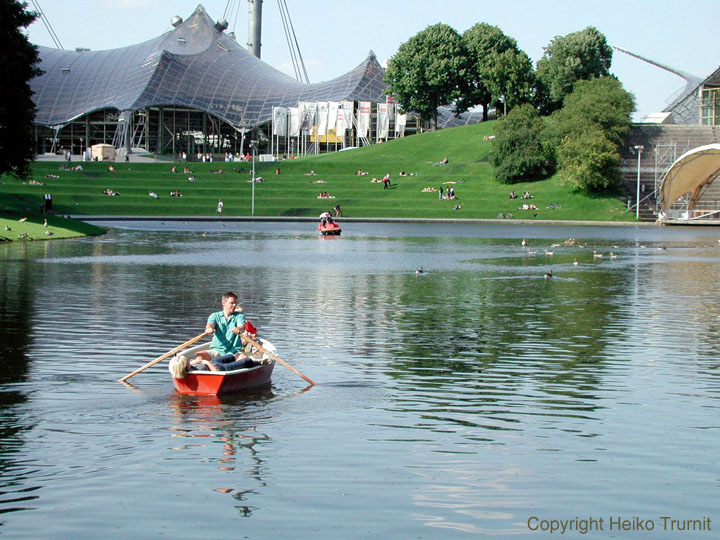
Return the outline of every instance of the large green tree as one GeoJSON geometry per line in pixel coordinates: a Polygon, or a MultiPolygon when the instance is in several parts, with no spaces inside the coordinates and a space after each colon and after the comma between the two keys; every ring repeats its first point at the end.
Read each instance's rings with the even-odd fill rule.
{"type": "Polygon", "coordinates": [[[535,77],[530,58],[522,51],[514,49],[509,49],[501,53],[490,54],[485,76],[487,86],[492,96],[492,104],[498,112],[502,110],[503,115],[507,114],[510,109],[522,104],[531,102],[533,98],[535,85],[535,77]]]}
{"type": "Polygon", "coordinates": [[[41,73],[36,66],[38,59],[37,48],[29,42],[23,30],[35,19],[35,14],[27,11],[27,3],[12,0],[0,0],[0,62],[4,74],[0,88],[0,174],[7,172],[25,178],[29,173],[29,165],[34,157],[33,123],[35,116],[35,108],[29,83],[31,79],[41,73]]]}
{"type": "Polygon", "coordinates": [[[545,110],[551,111],[560,108],[565,96],[572,92],[573,87],[577,81],[609,76],[612,57],[612,49],[608,44],[605,36],[594,27],[588,27],[583,30],[554,38],[546,48],[543,57],[537,62],[537,72],[539,93],[544,98],[541,104],[545,110]]]}
{"type": "Polygon", "coordinates": [[[509,50],[518,51],[517,44],[514,39],[505,35],[499,27],[484,23],[476,23],[461,36],[469,59],[467,77],[462,83],[462,95],[458,101],[458,109],[463,110],[479,105],[483,107],[483,119],[488,120],[488,112],[493,98],[493,94],[488,86],[490,73],[496,71],[498,56],[509,50]]]}
{"type": "Polygon", "coordinates": [[[611,191],[619,187],[620,179],[619,165],[621,161],[620,149],[631,126],[631,115],[634,109],[633,95],[623,89],[622,84],[612,76],[577,82],[572,93],[565,98],[563,108],[548,118],[545,134],[546,147],[555,149],[558,168],[564,181],[582,191],[595,193],[611,191]]]}
{"type": "Polygon", "coordinates": [[[432,120],[437,128],[437,107],[450,104],[459,97],[460,82],[467,76],[467,57],[461,37],[452,27],[444,24],[435,24],[420,32],[401,45],[395,55],[390,59],[385,75],[385,80],[389,87],[388,92],[396,99],[402,110],[416,112],[425,120],[432,120]]]}

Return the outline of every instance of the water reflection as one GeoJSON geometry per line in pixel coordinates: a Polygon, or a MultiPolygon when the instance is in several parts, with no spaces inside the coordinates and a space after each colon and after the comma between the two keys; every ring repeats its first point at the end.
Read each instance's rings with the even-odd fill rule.
{"type": "Polygon", "coordinates": [[[239,504],[234,505],[242,517],[249,517],[254,509],[250,503],[259,488],[264,487],[263,472],[264,461],[256,446],[269,443],[269,436],[258,432],[256,421],[261,422],[263,416],[259,409],[263,402],[271,400],[275,395],[269,386],[251,393],[225,396],[190,396],[174,394],[169,402],[173,420],[170,428],[174,442],[170,450],[181,453],[186,452],[193,453],[197,448],[209,449],[212,457],[205,458],[204,462],[228,473],[233,473],[223,484],[212,488],[214,492],[231,495],[239,504]],[[238,480],[243,484],[238,487],[227,487],[238,480]],[[247,479],[252,479],[255,487],[247,487],[247,479]]]}
{"type": "MultiPolygon", "coordinates": [[[[332,522],[346,538],[379,536],[392,528],[405,537],[528,534],[522,523],[531,515],[636,512],[707,513],[718,492],[714,480],[719,385],[716,291],[719,286],[717,232],[629,228],[347,225],[341,238],[323,242],[300,224],[178,224],[173,230],[116,230],[100,238],[0,247],[0,353],[6,361],[0,379],[1,529],[6,534],[30,537],[33,523],[43,522],[60,539],[82,528],[60,527],[62,513],[90,530],[118,522],[117,514],[142,516],[143,531],[164,532],[169,522],[198,537],[197,504],[213,504],[217,537],[287,538],[289,524],[309,536],[332,522]],[[212,398],[175,395],[164,364],[145,371],[123,387],[116,379],[199,333],[224,289],[236,289],[247,314],[287,361],[320,384],[308,392],[303,380],[278,365],[270,387],[252,395],[212,398]],[[152,515],[143,505],[157,500],[152,515]],[[561,244],[572,236],[577,246],[561,244]]],[[[117,538],[136,538],[139,526],[117,525],[117,538]]]]}

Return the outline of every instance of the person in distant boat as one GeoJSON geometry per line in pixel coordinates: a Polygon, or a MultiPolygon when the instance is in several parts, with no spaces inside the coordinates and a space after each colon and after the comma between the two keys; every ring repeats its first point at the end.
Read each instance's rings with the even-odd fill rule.
{"type": "Polygon", "coordinates": [[[211,361],[229,354],[235,355],[237,361],[247,357],[243,352],[243,344],[242,335],[245,331],[246,325],[246,318],[243,312],[236,310],[238,297],[236,293],[230,291],[223,294],[221,301],[222,311],[212,313],[208,318],[205,331],[213,334],[209,350],[196,352],[196,359],[211,361]]]}
{"type": "Polygon", "coordinates": [[[321,224],[324,225],[329,221],[327,220],[331,220],[331,216],[330,212],[326,211],[322,213],[321,213],[319,217],[321,224]]]}

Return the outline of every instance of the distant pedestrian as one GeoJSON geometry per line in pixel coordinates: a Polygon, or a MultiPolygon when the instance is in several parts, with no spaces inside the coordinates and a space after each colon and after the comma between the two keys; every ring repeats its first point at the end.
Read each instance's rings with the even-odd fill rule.
{"type": "Polygon", "coordinates": [[[439,199],[442,200],[443,198],[444,189],[441,185],[439,188],[439,199]]]}
{"type": "Polygon", "coordinates": [[[224,204],[222,200],[220,198],[217,205],[217,211],[216,211],[218,215],[222,215],[223,208],[224,204]]]}
{"type": "Polygon", "coordinates": [[[384,189],[389,189],[390,183],[390,175],[388,172],[383,178],[382,182],[383,180],[384,189]]]}

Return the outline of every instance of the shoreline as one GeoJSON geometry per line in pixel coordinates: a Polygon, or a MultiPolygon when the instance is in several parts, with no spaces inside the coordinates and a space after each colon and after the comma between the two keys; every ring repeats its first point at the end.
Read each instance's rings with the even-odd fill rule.
{"type": "MultiPolygon", "coordinates": [[[[651,222],[584,221],[570,220],[533,220],[511,219],[469,219],[433,218],[362,218],[342,217],[337,220],[344,223],[446,223],[455,224],[498,224],[521,225],[569,225],[592,226],[626,226],[649,227],[662,227],[664,223],[651,222]]],[[[311,217],[262,216],[126,216],[74,215],[69,215],[65,217],[87,222],[98,221],[183,221],[208,222],[317,222],[319,218],[311,217]]]]}

